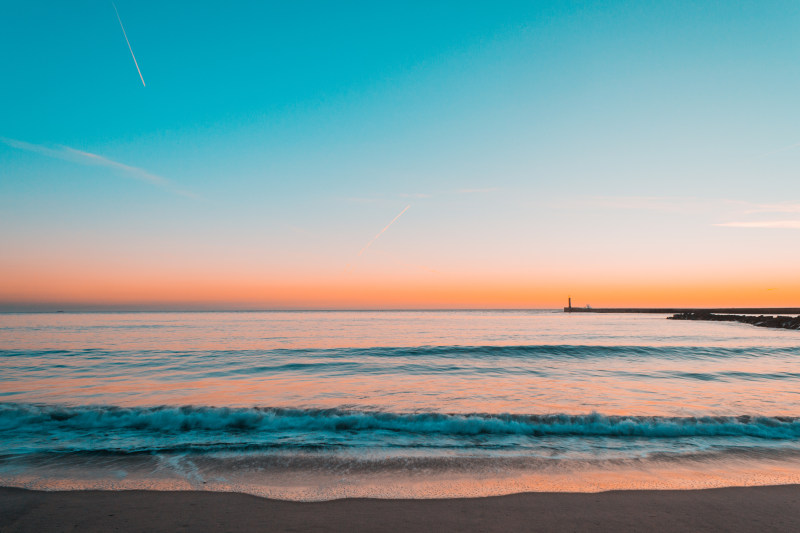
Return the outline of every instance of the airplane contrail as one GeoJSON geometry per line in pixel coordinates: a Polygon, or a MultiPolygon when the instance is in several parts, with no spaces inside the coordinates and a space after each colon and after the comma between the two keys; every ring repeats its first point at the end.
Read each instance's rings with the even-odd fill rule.
{"type": "Polygon", "coordinates": [[[123,25],[117,9],[113,1],[111,6],[113,6],[124,35],[133,59],[141,80],[144,87],[146,85],[134,54],[132,48],[128,39],[123,25]]]}
{"type": "Polygon", "coordinates": [[[390,226],[396,222],[412,205],[409,204],[395,217],[374,237],[362,248],[358,255],[361,256],[381,235],[388,230],[390,226]]]}

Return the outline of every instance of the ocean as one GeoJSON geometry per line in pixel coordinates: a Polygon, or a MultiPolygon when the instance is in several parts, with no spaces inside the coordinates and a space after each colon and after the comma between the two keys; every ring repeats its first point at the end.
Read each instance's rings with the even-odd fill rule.
{"type": "Polygon", "coordinates": [[[662,315],[503,311],[216,312],[0,314],[0,485],[42,489],[135,489],[236,491],[289,500],[322,500],[346,497],[418,498],[495,495],[526,491],[595,491],[613,489],[671,489],[800,483],[800,331],[764,329],[740,323],[671,321],[662,315]]]}

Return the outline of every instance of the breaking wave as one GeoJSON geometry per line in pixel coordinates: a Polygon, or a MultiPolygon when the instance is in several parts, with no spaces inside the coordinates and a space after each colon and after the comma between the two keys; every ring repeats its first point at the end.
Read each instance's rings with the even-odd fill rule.
{"type": "Polygon", "coordinates": [[[72,431],[99,433],[120,430],[149,433],[223,432],[232,434],[265,433],[277,431],[373,432],[377,431],[434,436],[518,435],[531,437],[564,436],[671,438],[703,436],[726,437],[749,437],[763,439],[796,439],[800,437],[800,419],[793,417],[743,416],[666,417],[662,416],[613,416],[596,413],[581,415],[553,414],[493,414],[399,413],[334,409],[241,408],[188,406],[178,407],[169,406],[134,408],[106,406],[61,406],[0,403],[0,434],[26,430],[41,432],[72,431]]]}

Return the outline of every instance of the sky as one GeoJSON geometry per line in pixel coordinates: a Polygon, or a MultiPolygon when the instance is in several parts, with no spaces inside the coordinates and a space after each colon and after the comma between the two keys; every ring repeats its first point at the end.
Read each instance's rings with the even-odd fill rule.
{"type": "Polygon", "coordinates": [[[0,2],[0,306],[0,310],[202,309],[555,308],[566,304],[602,306],[800,306],[800,1],[788,1],[273,2],[52,1],[0,2]]]}

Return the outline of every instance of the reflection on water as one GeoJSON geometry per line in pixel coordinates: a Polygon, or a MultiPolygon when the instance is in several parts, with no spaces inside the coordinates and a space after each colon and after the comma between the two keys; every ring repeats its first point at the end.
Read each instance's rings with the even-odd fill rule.
{"type": "Polygon", "coordinates": [[[57,314],[0,315],[0,370],[0,394],[5,401],[70,404],[262,406],[277,407],[341,407],[408,412],[423,410],[448,412],[583,413],[595,411],[615,415],[738,415],[742,414],[793,415],[800,413],[800,337],[796,331],[774,330],[730,323],[668,321],[662,315],[571,315],[555,312],[340,312],[57,314]]]}
{"type": "Polygon", "coordinates": [[[800,333],[734,323],[669,321],[664,315],[567,314],[549,311],[315,312],[0,314],[0,483],[41,488],[209,488],[301,499],[322,499],[344,495],[437,496],[495,494],[526,490],[592,490],[645,487],[673,488],[795,482],[800,478],[800,333]]]}

